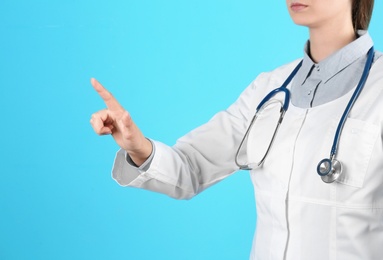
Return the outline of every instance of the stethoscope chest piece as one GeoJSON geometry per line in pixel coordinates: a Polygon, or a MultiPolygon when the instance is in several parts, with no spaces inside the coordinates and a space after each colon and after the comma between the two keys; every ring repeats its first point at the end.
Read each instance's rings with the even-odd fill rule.
{"type": "Polygon", "coordinates": [[[329,160],[331,159],[324,159],[319,162],[319,163],[317,167],[317,171],[319,175],[320,175],[323,182],[327,183],[331,183],[335,181],[339,178],[342,173],[343,169],[341,162],[335,159],[329,160]]]}

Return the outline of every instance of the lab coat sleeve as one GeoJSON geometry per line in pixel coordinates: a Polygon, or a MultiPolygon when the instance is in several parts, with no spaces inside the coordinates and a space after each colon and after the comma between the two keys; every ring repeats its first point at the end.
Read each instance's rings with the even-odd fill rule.
{"type": "Polygon", "coordinates": [[[197,128],[178,140],[175,145],[171,147],[157,141],[151,140],[155,146],[155,153],[150,164],[150,168],[145,171],[133,166],[126,161],[126,153],[122,150],[118,151],[115,160],[114,166],[112,172],[112,176],[121,186],[128,186],[145,189],[166,194],[171,197],[179,199],[188,199],[192,197],[238,170],[238,166],[235,163],[235,155],[240,142],[242,139],[255,109],[253,102],[256,85],[256,80],[246,88],[234,104],[227,109],[218,113],[207,123],[197,128]]]}

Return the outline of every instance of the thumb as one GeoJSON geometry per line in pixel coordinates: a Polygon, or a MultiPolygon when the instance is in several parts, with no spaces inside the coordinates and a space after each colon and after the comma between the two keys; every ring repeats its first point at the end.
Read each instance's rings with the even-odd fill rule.
{"type": "Polygon", "coordinates": [[[133,129],[134,124],[129,112],[125,111],[123,113],[117,122],[118,127],[124,137],[125,138],[129,139],[133,137],[134,135],[134,127],[133,129]]]}
{"type": "Polygon", "coordinates": [[[125,128],[129,128],[133,125],[133,121],[129,113],[130,112],[124,111],[123,116],[122,114],[121,121],[122,123],[125,128]]]}
{"type": "Polygon", "coordinates": [[[117,123],[120,130],[121,136],[125,144],[124,148],[127,152],[137,150],[137,147],[139,147],[142,139],[142,134],[133,121],[130,115],[127,111],[125,111],[117,123]]]}

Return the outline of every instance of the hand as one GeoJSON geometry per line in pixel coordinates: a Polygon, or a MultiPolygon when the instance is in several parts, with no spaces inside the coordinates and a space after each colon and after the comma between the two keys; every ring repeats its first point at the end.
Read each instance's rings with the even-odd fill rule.
{"type": "Polygon", "coordinates": [[[142,133],[133,121],[129,114],[119,103],[108,90],[103,87],[96,79],[92,78],[91,83],[105,103],[107,108],[97,112],[92,115],[90,122],[95,132],[99,135],[104,135],[111,134],[118,145],[127,152],[136,165],[141,165],[150,155],[152,151],[152,145],[150,141],[146,139],[142,133]]]}

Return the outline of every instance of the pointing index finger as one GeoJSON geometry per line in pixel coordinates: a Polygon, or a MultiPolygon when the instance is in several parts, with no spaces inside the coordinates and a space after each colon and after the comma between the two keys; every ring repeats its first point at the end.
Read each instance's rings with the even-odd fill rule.
{"type": "Polygon", "coordinates": [[[113,110],[119,110],[124,109],[108,90],[101,85],[95,78],[91,78],[91,83],[93,87],[97,92],[103,100],[106,105],[108,109],[113,110]]]}

